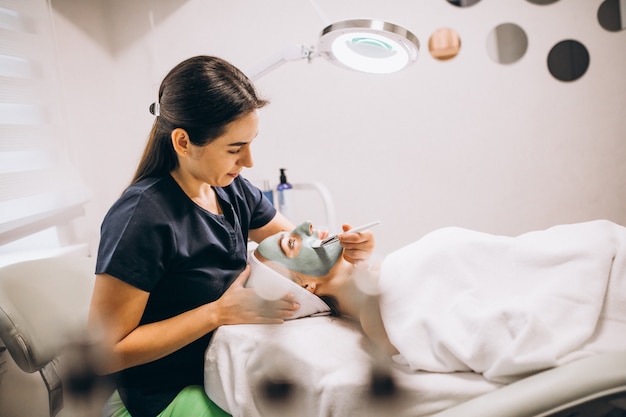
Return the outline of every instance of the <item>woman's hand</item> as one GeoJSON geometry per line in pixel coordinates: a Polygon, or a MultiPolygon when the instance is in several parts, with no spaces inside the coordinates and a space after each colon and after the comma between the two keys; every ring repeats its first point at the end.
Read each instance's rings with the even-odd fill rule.
{"type": "Polygon", "coordinates": [[[139,325],[143,313],[149,297],[149,293],[138,289],[116,278],[106,274],[97,275],[90,311],[90,327],[99,332],[103,332],[106,360],[99,371],[104,374],[154,361],[168,355],[194,341],[223,324],[252,323],[282,324],[286,318],[292,317],[299,306],[294,300],[294,296],[289,294],[277,300],[268,301],[259,297],[253,289],[242,287],[249,276],[249,267],[247,267],[220,298],[214,302],[202,305],[165,320],[139,325]]]}
{"type": "Polygon", "coordinates": [[[216,302],[219,308],[220,324],[278,324],[283,323],[285,319],[292,317],[300,305],[294,301],[294,294],[288,294],[277,300],[266,300],[259,296],[253,288],[245,288],[244,285],[250,274],[250,268],[248,265],[246,268],[216,302]]]}
{"type": "MultiPolygon", "coordinates": [[[[373,233],[368,230],[355,233],[343,233],[338,235],[339,241],[344,249],[343,256],[350,263],[355,264],[368,261],[372,253],[375,246],[374,237],[373,233]]],[[[343,224],[341,229],[345,232],[351,229],[351,226],[347,224],[343,224]]]]}

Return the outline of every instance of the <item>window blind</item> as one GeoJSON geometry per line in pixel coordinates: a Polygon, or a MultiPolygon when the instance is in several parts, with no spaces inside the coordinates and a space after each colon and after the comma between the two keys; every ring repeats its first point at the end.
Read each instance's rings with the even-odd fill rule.
{"type": "Polygon", "coordinates": [[[46,0],[0,0],[0,246],[49,228],[65,224],[83,213],[83,205],[87,196],[86,189],[70,159],[67,144],[62,136],[63,116],[62,88],[60,82],[50,7],[46,0]]]}

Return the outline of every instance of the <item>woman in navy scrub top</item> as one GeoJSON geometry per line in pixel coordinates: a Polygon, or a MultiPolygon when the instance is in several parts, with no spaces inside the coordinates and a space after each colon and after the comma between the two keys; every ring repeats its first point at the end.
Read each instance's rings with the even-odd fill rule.
{"type": "MultiPolygon", "coordinates": [[[[90,309],[90,327],[104,334],[105,361],[102,372],[113,375],[117,387],[104,409],[104,416],[127,417],[227,416],[225,412],[209,400],[203,389],[204,353],[213,331],[223,324],[252,323],[281,323],[299,308],[290,293],[275,301],[261,300],[252,289],[243,288],[250,271],[246,268],[248,239],[258,242],[280,231],[293,229],[294,225],[274,209],[259,189],[240,176],[242,169],[253,165],[250,147],[258,132],[258,112],[267,102],[259,97],[249,79],[230,63],[216,57],[198,56],[184,61],[172,69],[160,85],[158,102],[150,107],[156,118],[132,183],[108,212],[102,224],[96,271],[96,281],[90,309]]],[[[360,233],[341,235],[345,258],[355,262],[367,259],[373,250],[373,235],[360,233]]]]}

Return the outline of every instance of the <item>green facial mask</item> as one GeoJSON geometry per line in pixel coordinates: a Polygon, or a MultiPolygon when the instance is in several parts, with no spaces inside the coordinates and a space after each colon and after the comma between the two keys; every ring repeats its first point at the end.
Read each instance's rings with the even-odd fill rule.
{"type": "Polygon", "coordinates": [[[330,270],[336,263],[342,255],[343,249],[338,241],[327,245],[323,247],[312,247],[319,245],[320,239],[313,234],[312,227],[310,222],[304,222],[291,232],[282,232],[264,239],[258,246],[257,250],[264,258],[281,264],[291,270],[312,276],[322,276],[328,274],[330,270]],[[301,237],[302,242],[300,251],[298,255],[292,258],[288,258],[282,250],[280,246],[281,238],[291,235],[297,235],[301,237]]]}

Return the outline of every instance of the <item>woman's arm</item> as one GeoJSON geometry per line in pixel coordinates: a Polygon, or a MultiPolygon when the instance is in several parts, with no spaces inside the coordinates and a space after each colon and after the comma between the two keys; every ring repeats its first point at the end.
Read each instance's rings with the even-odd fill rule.
{"type": "Polygon", "coordinates": [[[252,241],[259,243],[265,238],[280,232],[285,231],[290,231],[295,229],[295,225],[279,212],[276,212],[276,214],[272,220],[262,227],[257,229],[251,229],[249,232],[249,236],[252,241]]]}
{"type": "Polygon", "coordinates": [[[156,360],[174,352],[224,324],[253,323],[263,323],[276,324],[293,315],[298,306],[291,294],[275,301],[262,300],[253,289],[244,288],[243,285],[250,274],[248,267],[218,300],[198,307],[165,320],[138,326],[148,300],[149,293],[132,286],[110,275],[104,274],[97,275],[90,309],[89,321],[91,328],[99,330],[103,336],[106,359],[100,372],[109,373],[156,360]]]}

